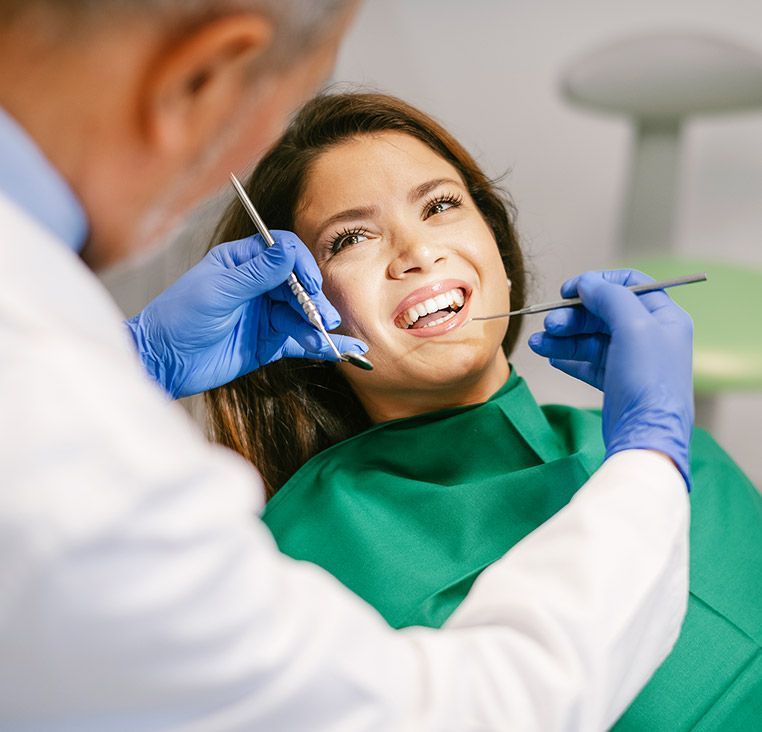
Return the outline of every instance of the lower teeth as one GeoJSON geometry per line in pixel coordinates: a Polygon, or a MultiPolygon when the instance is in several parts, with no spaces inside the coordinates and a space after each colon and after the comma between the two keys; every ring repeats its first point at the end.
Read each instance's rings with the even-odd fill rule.
{"type": "MultiPolygon", "coordinates": [[[[449,320],[455,316],[459,310],[452,310],[448,311],[446,315],[436,320],[425,325],[419,327],[418,329],[423,329],[433,327],[441,324],[449,320]]],[[[406,329],[415,329],[415,324],[406,326],[406,329]]]]}
{"type": "Polygon", "coordinates": [[[423,326],[423,328],[427,328],[435,326],[443,323],[455,316],[456,312],[450,311],[446,316],[423,326]]]}
{"type": "MultiPolygon", "coordinates": [[[[453,317],[461,310],[463,306],[450,305],[450,308],[444,316],[434,321],[422,326],[418,326],[418,329],[433,327],[447,321],[453,317]]],[[[417,324],[413,323],[414,324],[398,325],[404,329],[415,329],[417,324]]]]}

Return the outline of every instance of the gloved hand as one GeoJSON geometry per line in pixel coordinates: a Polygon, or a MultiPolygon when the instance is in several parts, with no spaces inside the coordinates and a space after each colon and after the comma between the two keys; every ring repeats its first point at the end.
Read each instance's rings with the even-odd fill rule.
{"type": "Polygon", "coordinates": [[[545,318],[545,332],[533,334],[528,344],[539,355],[549,357],[553,366],[603,391],[603,433],[607,457],[619,451],[634,448],[657,450],[671,457],[683,475],[690,491],[689,446],[693,422],[692,361],[692,319],[663,291],[635,295],[621,286],[654,281],[638,271],[620,270],[604,272],[589,272],[566,281],[560,290],[563,297],[581,297],[584,306],[552,310],[545,318]]]}
{"type": "MultiPolygon", "coordinates": [[[[195,266],[126,323],[135,341],[140,357],[150,375],[173,397],[189,396],[224,384],[261,366],[285,357],[337,360],[324,338],[308,321],[285,281],[292,270],[314,301],[329,331],[340,324],[340,316],[321,292],[322,276],[310,252],[294,233],[273,230],[276,245],[268,249],[259,235],[220,245],[214,248],[195,266]]],[[[331,335],[340,352],[352,350],[365,354],[367,346],[360,341],[346,336],[331,335]]]]}

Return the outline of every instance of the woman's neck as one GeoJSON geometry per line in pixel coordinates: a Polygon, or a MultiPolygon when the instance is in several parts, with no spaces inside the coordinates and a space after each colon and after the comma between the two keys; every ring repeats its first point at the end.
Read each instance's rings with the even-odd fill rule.
{"type": "Polygon", "coordinates": [[[371,420],[374,424],[421,414],[442,409],[481,403],[486,401],[505,384],[510,374],[510,366],[501,349],[494,361],[487,369],[460,380],[455,384],[438,385],[414,390],[408,390],[390,393],[356,392],[371,420]]]}

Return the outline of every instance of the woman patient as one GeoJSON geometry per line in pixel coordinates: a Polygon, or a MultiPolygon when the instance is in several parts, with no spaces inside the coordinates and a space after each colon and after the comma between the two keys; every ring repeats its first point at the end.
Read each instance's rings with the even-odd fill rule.
{"type": "MultiPolygon", "coordinates": [[[[367,373],[346,365],[281,360],[213,392],[207,398],[214,437],[251,460],[262,472],[270,499],[264,517],[284,553],[322,565],[378,609],[392,626],[441,626],[462,600],[481,571],[562,507],[599,466],[604,455],[599,414],[563,406],[538,406],[525,382],[507,361],[520,329],[518,320],[469,321],[469,317],[509,311],[524,305],[526,278],[510,205],[461,145],[432,119],[397,99],[377,94],[344,94],[320,97],[306,105],[277,144],[258,165],[246,188],[270,227],[294,230],[313,252],[324,276],[324,291],[342,315],[342,332],[366,341],[375,370],[367,373]]],[[[619,730],[751,729],[762,719],[762,501],[747,479],[707,434],[697,430],[692,444],[693,460],[691,598],[682,634],[673,652],[617,725],[619,730]]],[[[253,233],[249,220],[235,203],[218,229],[214,242],[240,239],[253,233]]]]}

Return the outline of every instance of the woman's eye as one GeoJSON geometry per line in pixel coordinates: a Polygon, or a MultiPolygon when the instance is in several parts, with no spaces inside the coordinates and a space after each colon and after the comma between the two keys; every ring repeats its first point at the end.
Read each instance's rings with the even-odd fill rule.
{"type": "Polygon", "coordinates": [[[423,219],[427,219],[431,216],[443,213],[443,212],[452,208],[456,208],[460,206],[462,202],[462,196],[442,195],[431,201],[425,206],[423,219]]]}
{"type": "Polygon", "coordinates": [[[429,212],[431,215],[440,213],[454,205],[450,202],[440,202],[435,204],[430,208],[429,212]]]}
{"type": "Polygon", "coordinates": [[[368,239],[367,233],[362,230],[343,231],[332,240],[330,247],[332,253],[336,253],[346,247],[359,243],[368,239]]]}

